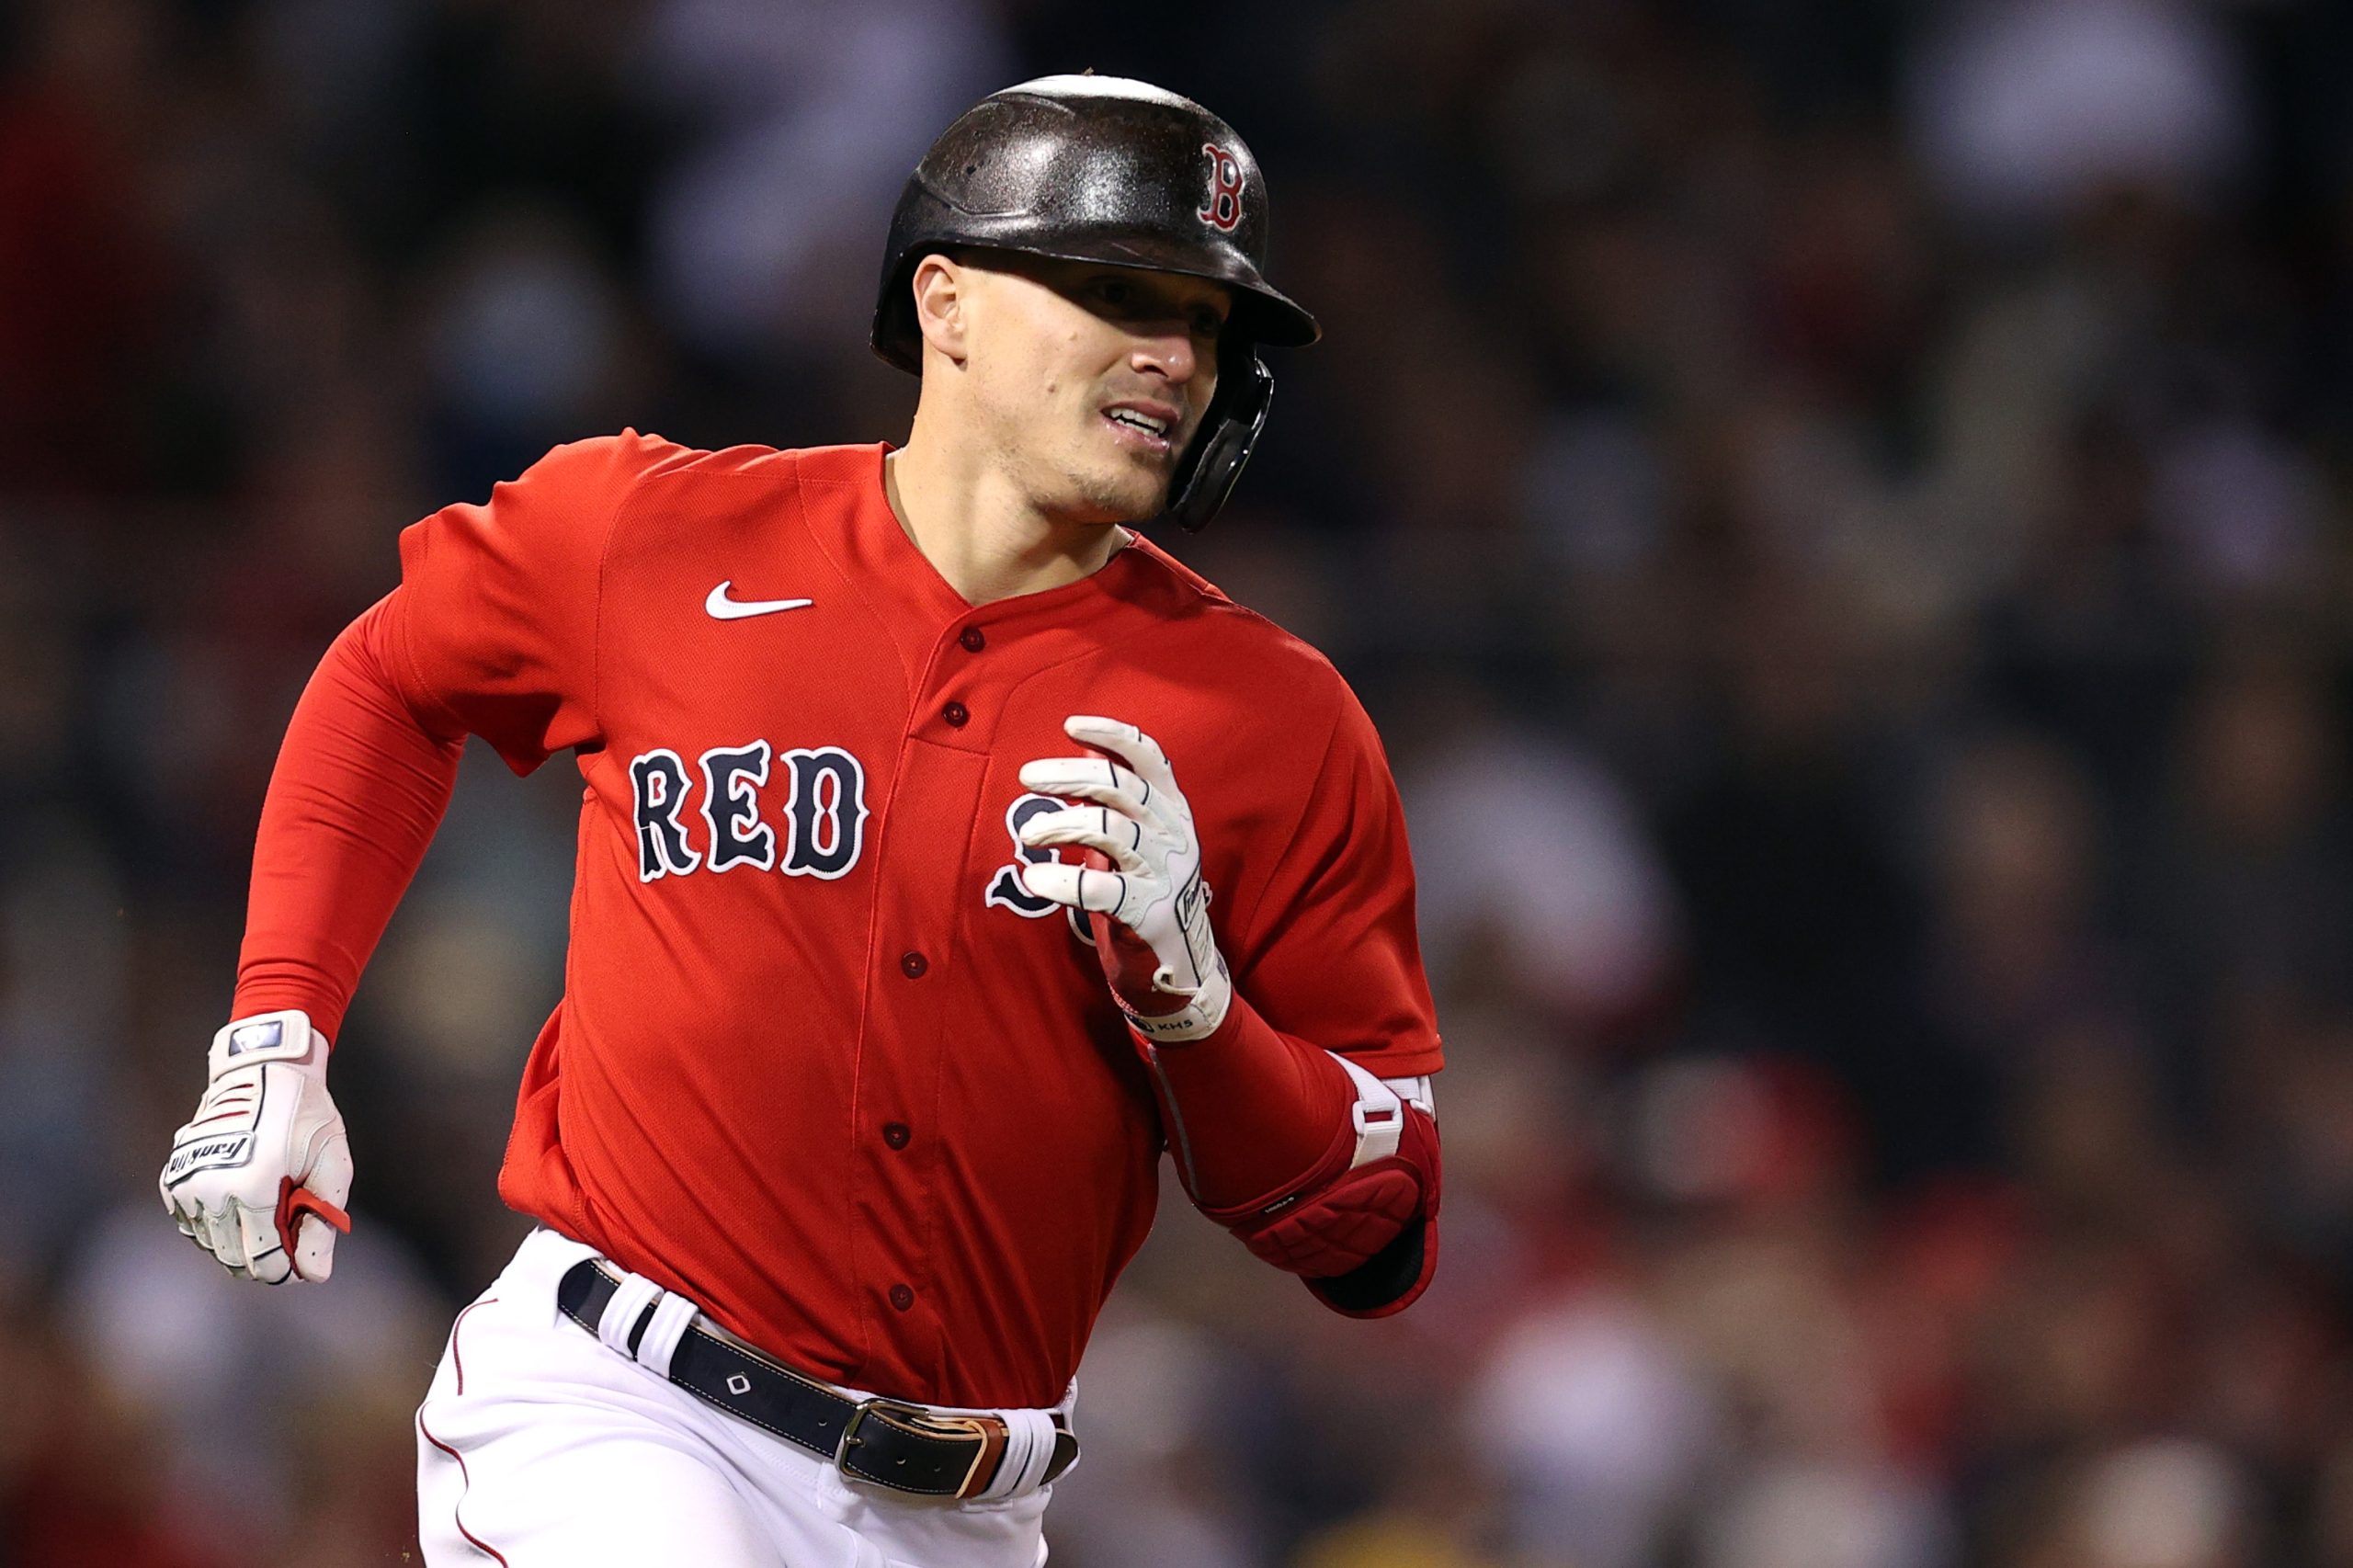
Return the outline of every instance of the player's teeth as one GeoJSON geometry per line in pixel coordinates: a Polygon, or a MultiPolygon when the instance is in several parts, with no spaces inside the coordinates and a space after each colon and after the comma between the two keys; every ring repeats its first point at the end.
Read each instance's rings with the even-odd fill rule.
{"type": "Polygon", "coordinates": [[[1165,435],[1165,427],[1159,422],[1126,410],[1109,410],[1109,416],[1118,421],[1158,436],[1165,435]]]}

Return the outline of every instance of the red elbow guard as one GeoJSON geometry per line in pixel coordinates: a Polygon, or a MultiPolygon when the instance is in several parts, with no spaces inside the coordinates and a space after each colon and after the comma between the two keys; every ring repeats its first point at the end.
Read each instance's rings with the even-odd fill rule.
{"type": "Polygon", "coordinates": [[[1416,1106],[1399,1104],[1403,1123],[1395,1153],[1358,1165],[1332,1167],[1352,1156],[1353,1142],[1343,1142],[1331,1161],[1290,1192],[1269,1203],[1238,1210],[1211,1210],[1209,1216],[1228,1226],[1259,1258],[1302,1278],[1317,1299],[1346,1315],[1371,1318],[1401,1312],[1424,1291],[1435,1271],[1440,1182],[1439,1145],[1435,1120],[1416,1106]]]}

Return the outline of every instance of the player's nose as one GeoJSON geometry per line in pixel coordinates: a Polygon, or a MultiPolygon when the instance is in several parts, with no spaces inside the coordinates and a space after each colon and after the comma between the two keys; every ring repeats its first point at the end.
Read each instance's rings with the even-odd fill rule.
{"type": "Polygon", "coordinates": [[[1131,368],[1141,373],[1159,375],[1173,386],[1183,386],[1190,381],[1199,368],[1200,358],[1191,332],[1177,324],[1139,335],[1133,342],[1131,356],[1131,368]]]}

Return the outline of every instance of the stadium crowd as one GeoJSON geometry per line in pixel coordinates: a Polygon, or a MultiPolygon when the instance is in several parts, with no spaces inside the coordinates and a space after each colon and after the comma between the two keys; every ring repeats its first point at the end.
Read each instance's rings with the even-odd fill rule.
{"type": "Polygon", "coordinates": [[[492,1190],[522,1054],[559,990],[576,783],[561,761],[521,785],[481,754],[358,997],[335,1070],[358,1153],[357,1228],[324,1290],[237,1285],[174,1233],[152,1182],[230,996],[253,829],[284,719],[326,642],[396,579],[396,529],[571,439],[632,425],[700,446],[902,438],[913,387],[867,354],[866,324],[889,202],[931,135],[982,92],[1051,69],[1142,74],[1203,99],[1251,139],[1275,192],[1277,282],[1323,315],[1325,343],[1279,357],[1277,412],[1233,510],[1178,553],[1335,657],[1382,725],[1407,803],[1446,1039],[1444,1264],[1424,1302],[1381,1324],[1342,1324],[1170,1197],[1104,1319],[1080,1381],[1086,1460],[1057,1490],[1048,1536],[1069,1568],[2353,1568],[2353,843],[2346,752],[2353,560],[2353,10],[2179,0],[1294,0],[1156,12],[1021,0],[29,0],[0,14],[0,1568],[382,1564],[413,1553],[413,1410],[454,1309],[494,1274],[524,1227],[492,1190]]]}

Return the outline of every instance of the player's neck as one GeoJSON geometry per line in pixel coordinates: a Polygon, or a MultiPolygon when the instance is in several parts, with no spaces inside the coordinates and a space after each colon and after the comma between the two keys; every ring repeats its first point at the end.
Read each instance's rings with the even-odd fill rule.
{"type": "Polygon", "coordinates": [[[1129,538],[1117,525],[1075,523],[1041,513],[998,472],[941,441],[927,440],[920,420],[906,447],[890,454],[884,468],[886,495],[902,528],[934,567],[968,603],[978,605],[1059,587],[1099,571],[1129,538]]]}

